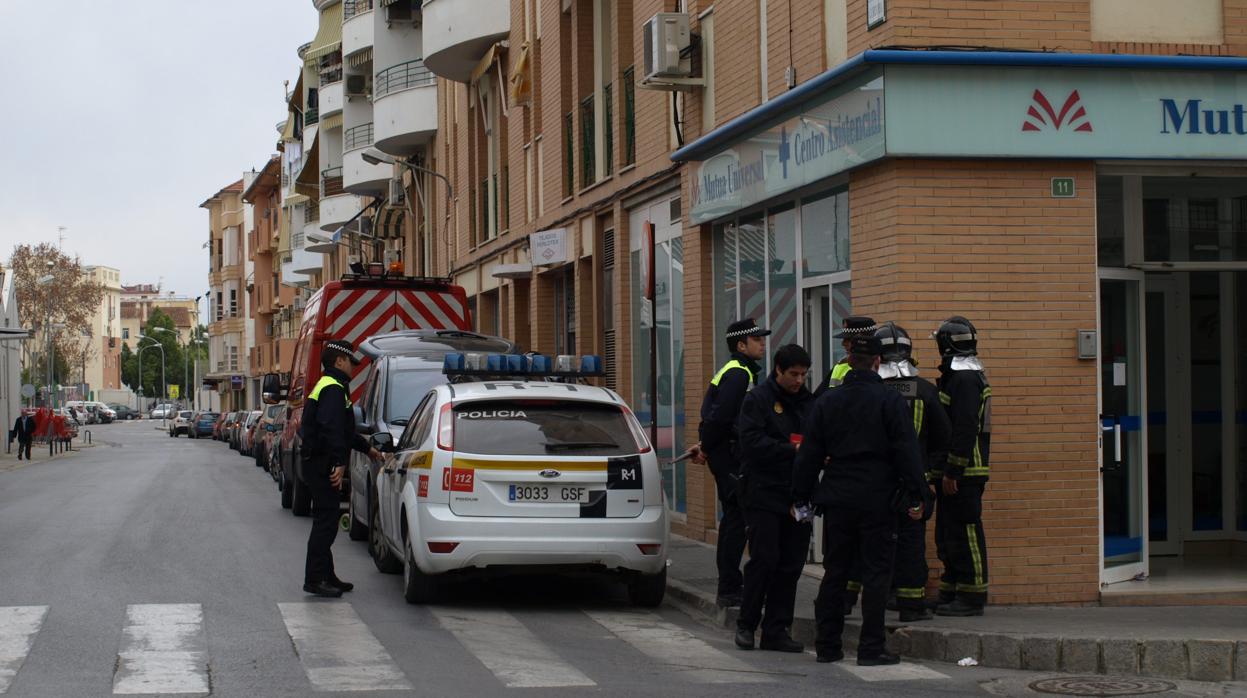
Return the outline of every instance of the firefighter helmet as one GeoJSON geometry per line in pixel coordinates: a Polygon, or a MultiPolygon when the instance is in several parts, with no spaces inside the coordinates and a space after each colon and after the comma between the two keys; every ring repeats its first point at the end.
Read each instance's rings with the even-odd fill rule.
{"type": "Polygon", "coordinates": [[[970,356],[977,356],[977,331],[971,322],[962,316],[952,316],[943,322],[933,335],[936,340],[941,357],[970,356]]]}
{"type": "Polygon", "coordinates": [[[906,361],[911,361],[912,351],[912,342],[909,335],[902,327],[891,322],[887,322],[879,327],[874,336],[879,339],[882,345],[882,361],[886,363],[906,361]]]}

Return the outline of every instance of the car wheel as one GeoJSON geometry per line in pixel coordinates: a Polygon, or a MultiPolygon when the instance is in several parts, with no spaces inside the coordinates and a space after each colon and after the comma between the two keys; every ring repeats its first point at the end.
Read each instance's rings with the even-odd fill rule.
{"type": "Polygon", "coordinates": [[[348,530],[348,536],[351,541],[363,541],[369,539],[369,527],[363,522],[359,520],[354,509],[354,495],[348,496],[348,511],[350,524],[348,530]]]}
{"type": "Polygon", "coordinates": [[[311,509],[311,500],[309,488],[295,477],[291,483],[293,491],[292,496],[292,513],[296,516],[305,517],[310,515],[311,509]]]}
{"type": "Polygon", "coordinates": [[[638,574],[631,579],[628,584],[628,592],[630,601],[634,606],[645,607],[656,607],[662,604],[667,583],[667,575],[665,567],[658,575],[648,575],[638,574]]]}
{"type": "Polygon", "coordinates": [[[404,597],[409,604],[428,604],[436,600],[439,585],[437,576],[428,575],[419,570],[412,551],[410,537],[404,543],[405,556],[404,569],[404,597]]]}
{"type": "Polygon", "coordinates": [[[279,475],[279,483],[281,506],[285,509],[291,509],[293,502],[293,489],[290,482],[286,479],[284,472],[279,475]]]}
{"type": "Polygon", "coordinates": [[[392,552],[386,544],[382,536],[380,524],[379,510],[373,506],[370,518],[370,524],[368,537],[370,554],[376,567],[380,572],[388,574],[396,574],[402,570],[403,564],[392,552]]]}

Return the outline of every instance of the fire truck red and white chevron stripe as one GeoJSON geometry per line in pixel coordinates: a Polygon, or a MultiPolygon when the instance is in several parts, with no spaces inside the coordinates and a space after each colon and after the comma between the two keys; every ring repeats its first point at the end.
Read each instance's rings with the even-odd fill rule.
{"type": "MultiPolygon", "coordinates": [[[[328,337],[348,340],[357,346],[364,340],[378,334],[404,329],[462,329],[468,323],[462,311],[455,309],[459,304],[451,294],[433,291],[381,289],[359,289],[343,288],[327,300],[325,326],[328,337]]],[[[367,359],[357,369],[351,381],[351,399],[356,402],[361,398],[366,372],[367,359]]]]}

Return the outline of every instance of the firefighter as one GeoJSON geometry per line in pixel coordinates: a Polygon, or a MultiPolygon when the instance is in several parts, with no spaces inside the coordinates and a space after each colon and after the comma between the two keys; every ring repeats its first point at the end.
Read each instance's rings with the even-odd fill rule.
{"type": "Polygon", "coordinates": [[[951,423],[951,444],[937,492],[936,539],[938,554],[944,565],[936,614],[944,616],[977,616],[983,614],[988,588],[988,557],[982,521],[982,500],[989,473],[991,390],[977,354],[977,332],[969,320],[954,315],[942,323],[934,334],[941,358],[938,386],[940,399],[951,423]]]}
{"type": "Polygon", "coordinates": [[[760,623],[762,628],[760,649],[799,653],[805,647],[791,638],[796,591],[808,550],[811,531],[810,522],[798,522],[789,516],[792,486],[793,462],[803,438],[801,432],[803,421],[813,401],[813,395],[804,384],[811,361],[808,353],[799,345],[791,344],[779,348],[774,355],[772,374],[744,398],[737,424],[743,477],[741,490],[750,556],[744,570],[743,594],[735,641],[740,649],[753,649],[755,632],[760,623]]]}
{"type": "Polygon", "coordinates": [[[824,379],[815,390],[815,397],[819,396],[829,388],[839,386],[850,369],[848,362],[848,353],[851,339],[855,336],[874,332],[877,328],[873,319],[865,316],[849,316],[844,319],[841,330],[834,334],[833,338],[840,339],[846,355],[838,362],[832,368],[824,379]]]}
{"type": "MultiPolygon", "coordinates": [[[[912,423],[918,438],[920,452],[923,456],[928,479],[932,471],[941,469],[948,450],[951,428],[940,402],[936,386],[920,376],[917,366],[912,359],[912,342],[907,332],[901,327],[890,322],[880,327],[875,336],[880,340],[882,351],[879,373],[885,384],[904,396],[912,414],[912,423]]],[[[925,589],[928,573],[926,558],[926,522],[934,508],[934,496],[930,487],[924,487],[924,516],[916,520],[909,517],[905,511],[898,511],[897,526],[897,545],[893,576],[893,585],[900,622],[913,622],[931,619],[925,604],[925,589]]]]}
{"type": "Polygon", "coordinates": [[[366,453],[374,460],[380,460],[381,454],[357,433],[349,393],[350,376],[353,368],[358,365],[351,342],[344,340],[328,340],[323,347],[321,355],[323,374],[308,395],[300,427],[304,476],[311,495],[313,523],[307,546],[304,591],[321,597],[341,597],[344,592],[353,590],[353,584],[340,580],[335,574],[331,547],[338,529],[340,514],[339,494],[351,449],[366,453]]]}
{"type": "Polygon", "coordinates": [[[826,548],[823,578],[815,604],[817,661],[832,662],[842,659],[843,606],[850,565],[858,558],[862,575],[863,620],[856,663],[868,666],[900,663],[897,655],[887,652],[885,645],[884,611],[894,558],[896,529],[895,503],[902,500],[910,517],[921,518],[923,511],[923,467],[911,413],[901,395],[885,386],[877,372],[882,346],[873,333],[853,337],[850,344],[849,369],[841,385],[818,398],[805,424],[803,442],[796,459],[793,486],[793,516],[801,521],[809,514],[811,504],[822,507],[826,548]]]}
{"type": "Polygon", "coordinates": [[[708,464],[715,481],[722,516],[719,523],[716,557],[718,572],[717,604],[721,607],[739,606],[742,596],[743,577],[740,566],[746,542],[745,521],[737,495],[740,470],[737,449],[736,421],[746,393],[753,387],[761,370],[757,362],[765,356],[766,346],[765,337],[771,334],[769,330],[758,327],[752,317],[729,324],[725,336],[730,358],[711,380],[702,404],[698,443],[692,449],[694,461],[708,464]]]}

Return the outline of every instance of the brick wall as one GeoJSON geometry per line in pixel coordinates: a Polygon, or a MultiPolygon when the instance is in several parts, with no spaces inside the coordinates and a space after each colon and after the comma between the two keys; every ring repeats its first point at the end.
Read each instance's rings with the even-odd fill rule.
{"type": "Polygon", "coordinates": [[[1085,162],[989,162],[905,160],[886,163],[853,174],[850,186],[853,311],[898,322],[911,333],[924,376],[938,376],[936,346],[926,337],[947,315],[962,314],[974,321],[980,333],[980,351],[993,387],[992,475],[984,505],[993,603],[1089,603],[1098,599],[1098,430],[1095,363],[1076,360],[1076,329],[1096,327],[1095,166],[1085,162]],[[1075,199],[1051,199],[1050,177],[1074,176],[1079,194],[1075,199]]]}

